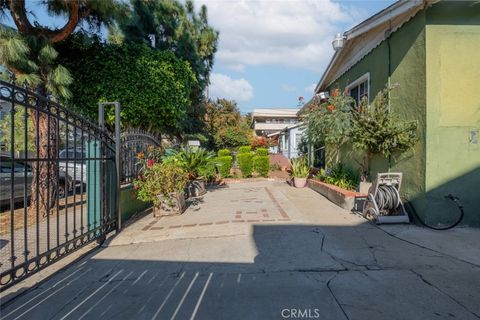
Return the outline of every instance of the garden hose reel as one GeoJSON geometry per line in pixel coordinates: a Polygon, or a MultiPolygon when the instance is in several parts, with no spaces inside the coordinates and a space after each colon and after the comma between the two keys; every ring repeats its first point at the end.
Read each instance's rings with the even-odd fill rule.
{"type": "Polygon", "coordinates": [[[390,223],[409,223],[410,220],[400,196],[400,191],[402,180],[402,173],[378,173],[376,179],[370,188],[363,209],[363,213],[364,217],[373,219],[377,224],[390,223]]]}

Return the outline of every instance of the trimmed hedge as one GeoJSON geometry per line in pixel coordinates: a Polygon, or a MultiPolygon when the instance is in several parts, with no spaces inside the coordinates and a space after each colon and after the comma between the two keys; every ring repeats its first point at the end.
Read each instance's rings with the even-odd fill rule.
{"type": "Polygon", "coordinates": [[[254,169],[257,173],[263,177],[267,177],[270,169],[269,156],[267,155],[265,156],[259,155],[253,157],[253,165],[254,169]]]}
{"type": "Polygon", "coordinates": [[[229,156],[231,155],[231,151],[227,149],[220,149],[218,152],[218,157],[222,157],[229,156]]]}
{"type": "Polygon", "coordinates": [[[257,156],[268,156],[268,149],[266,148],[257,148],[255,152],[257,156]]]}
{"type": "Polygon", "coordinates": [[[247,177],[251,177],[252,175],[253,169],[252,154],[250,153],[241,153],[236,156],[238,164],[242,173],[243,178],[247,177]]]}
{"type": "Polygon", "coordinates": [[[238,148],[238,152],[239,154],[250,153],[252,151],[252,147],[250,146],[242,146],[238,148]]]}
{"type": "Polygon", "coordinates": [[[233,159],[232,156],[221,156],[216,158],[218,163],[218,170],[222,178],[229,177],[232,166],[233,159]]]}

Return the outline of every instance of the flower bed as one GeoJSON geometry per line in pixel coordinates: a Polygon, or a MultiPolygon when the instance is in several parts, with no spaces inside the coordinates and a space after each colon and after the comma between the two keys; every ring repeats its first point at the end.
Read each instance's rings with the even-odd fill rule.
{"type": "Polygon", "coordinates": [[[361,193],[357,192],[343,189],[339,187],[316,180],[310,178],[307,183],[308,187],[324,196],[332,202],[341,207],[347,210],[353,210],[355,206],[355,199],[359,197],[365,197],[368,195],[361,193]]]}

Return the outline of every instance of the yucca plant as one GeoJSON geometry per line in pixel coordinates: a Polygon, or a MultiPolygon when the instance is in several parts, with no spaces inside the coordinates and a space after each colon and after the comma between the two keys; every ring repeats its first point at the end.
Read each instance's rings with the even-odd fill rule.
{"type": "Polygon", "coordinates": [[[203,172],[205,168],[211,165],[211,159],[214,159],[215,154],[202,148],[195,148],[187,147],[174,152],[174,153],[169,156],[164,158],[164,163],[174,163],[184,170],[188,175],[190,180],[194,180],[200,177],[200,172],[203,172]]]}
{"type": "Polygon", "coordinates": [[[291,170],[291,174],[293,177],[304,178],[308,178],[309,174],[309,168],[306,157],[298,157],[300,158],[292,159],[290,162],[291,170]]]}

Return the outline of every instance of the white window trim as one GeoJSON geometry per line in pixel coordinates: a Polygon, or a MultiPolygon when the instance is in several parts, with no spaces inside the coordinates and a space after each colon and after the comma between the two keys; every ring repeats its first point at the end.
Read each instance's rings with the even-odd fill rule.
{"type": "Polygon", "coordinates": [[[350,89],[359,85],[367,80],[368,86],[367,99],[368,97],[368,103],[370,103],[370,73],[368,72],[358,78],[354,81],[347,85],[346,89],[350,92],[350,89]]]}

